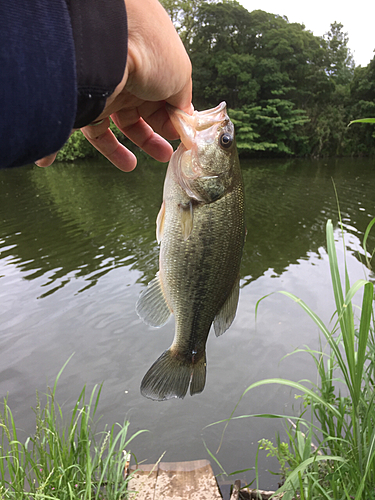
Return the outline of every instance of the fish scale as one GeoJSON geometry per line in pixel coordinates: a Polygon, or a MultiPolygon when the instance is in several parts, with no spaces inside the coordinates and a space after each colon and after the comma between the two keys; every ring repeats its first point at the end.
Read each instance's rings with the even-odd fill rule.
{"type": "Polygon", "coordinates": [[[137,305],[137,312],[145,322],[154,326],[162,326],[172,312],[175,317],[175,337],[170,348],[162,354],[145,375],[141,385],[142,394],[152,399],[159,400],[185,396],[190,386],[190,394],[202,393],[206,377],[206,342],[212,323],[217,336],[227,330],[235,317],[239,291],[239,270],[245,234],[243,185],[234,137],[234,128],[226,113],[224,102],[216,108],[200,113],[196,111],[192,117],[179,110],[171,110],[170,115],[175,128],[180,132],[182,143],[172,157],[168,168],[164,186],[163,203],[157,222],[157,232],[160,245],[159,272],[141,295],[137,305]]]}

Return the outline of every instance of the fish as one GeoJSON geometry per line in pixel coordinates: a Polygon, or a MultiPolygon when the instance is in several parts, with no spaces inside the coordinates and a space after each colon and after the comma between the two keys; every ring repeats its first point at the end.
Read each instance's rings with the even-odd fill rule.
{"type": "Polygon", "coordinates": [[[226,103],[222,102],[217,107],[190,115],[176,108],[168,107],[170,118],[181,139],[181,143],[173,154],[168,166],[164,184],[162,205],[156,221],[157,240],[160,245],[159,270],[155,277],[140,294],[136,307],[139,317],[147,324],[154,327],[162,327],[173,313],[175,319],[175,335],[171,346],[158,358],[145,375],[141,383],[141,395],[154,400],[161,401],[173,398],[184,398],[190,387],[190,395],[201,393],[205,387],[206,377],[206,344],[212,323],[216,336],[220,336],[229,328],[235,318],[239,296],[240,266],[245,237],[244,198],[243,182],[236,144],[234,126],[227,114],[226,103]]]}

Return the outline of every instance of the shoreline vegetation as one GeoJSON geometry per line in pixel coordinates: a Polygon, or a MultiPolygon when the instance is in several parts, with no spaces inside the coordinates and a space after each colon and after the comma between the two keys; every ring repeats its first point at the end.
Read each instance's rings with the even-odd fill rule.
{"type": "MultiPolygon", "coordinates": [[[[193,105],[199,110],[211,108],[226,100],[230,118],[236,126],[237,146],[241,157],[306,157],[317,158],[351,156],[375,156],[375,130],[372,124],[347,125],[359,117],[375,117],[375,56],[366,67],[356,66],[350,48],[350,41],[344,27],[339,21],[333,19],[324,36],[316,36],[303,24],[289,22],[286,16],[258,10],[250,12],[234,0],[161,0],[176,28],[192,61],[193,71],[193,105]]],[[[95,151],[79,132],[75,132],[57,157],[58,161],[68,161],[96,155],[95,151]]],[[[120,133],[116,132],[119,139],[132,148],[131,143],[120,133]]]]}
{"type": "MultiPolygon", "coordinates": [[[[372,277],[365,279],[359,279],[351,286],[345,261],[344,264],[344,277],[341,281],[335,245],[332,221],[328,220],[326,228],[327,248],[336,310],[332,316],[329,327],[299,298],[288,292],[279,292],[294,301],[306,312],[318,327],[322,336],[321,351],[313,351],[307,347],[294,351],[306,353],[313,358],[317,371],[316,382],[305,380],[298,382],[279,378],[262,380],[251,385],[245,390],[229,418],[209,425],[225,424],[222,436],[231,420],[247,418],[275,418],[283,420],[288,442],[282,441],[278,433],[275,444],[266,438],[259,442],[255,463],[256,489],[259,490],[258,469],[258,454],[265,451],[268,457],[276,457],[281,468],[276,474],[281,476],[282,484],[274,495],[282,495],[283,500],[298,498],[302,500],[328,499],[335,500],[364,499],[368,500],[375,499],[375,330],[373,271],[371,261],[375,251],[369,252],[367,245],[368,236],[375,223],[374,218],[368,226],[364,236],[363,247],[365,255],[364,272],[372,277]],[[271,414],[233,416],[248,391],[269,384],[277,384],[287,386],[299,393],[295,397],[302,401],[300,414],[291,416],[271,414]],[[354,305],[353,300],[358,293],[362,294],[361,306],[354,305]]],[[[260,299],[256,306],[256,311],[267,296],[260,299]]],[[[212,453],[208,450],[210,455],[225,472],[212,453]]],[[[342,229],[342,243],[345,251],[344,233],[342,229]]]]}
{"type": "Polygon", "coordinates": [[[115,424],[99,432],[95,430],[99,419],[96,414],[102,386],[95,386],[87,399],[86,387],[83,388],[73,409],[68,415],[56,400],[57,383],[69,359],[58,374],[53,387],[46,391],[44,408],[37,391],[35,409],[36,427],[35,434],[27,438],[25,442],[21,442],[11,410],[5,397],[0,412],[0,500],[112,500],[123,500],[126,496],[126,490],[129,479],[125,475],[131,456],[129,446],[133,439],[145,431],[141,430],[129,437],[128,432],[129,423],[126,419],[123,424],[115,424]]]}

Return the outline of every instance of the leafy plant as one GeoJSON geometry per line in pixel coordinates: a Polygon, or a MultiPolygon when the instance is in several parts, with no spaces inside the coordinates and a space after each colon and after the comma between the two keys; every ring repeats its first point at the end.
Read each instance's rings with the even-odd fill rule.
{"type": "MultiPolygon", "coordinates": [[[[56,160],[60,162],[66,162],[75,161],[79,159],[97,157],[101,157],[101,155],[85,137],[80,130],[75,130],[68,140],[58,153],[57,152],[56,160]]],[[[139,148],[138,148],[122,134],[112,121],[110,123],[110,129],[119,141],[124,144],[135,153],[139,153],[139,148]]]]}
{"type": "Polygon", "coordinates": [[[290,469],[287,464],[295,462],[294,455],[290,451],[288,443],[281,441],[278,435],[277,437],[277,447],[269,440],[263,438],[259,441],[258,445],[258,449],[267,451],[267,457],[276,457],[279,463],[280,467],[280,471],[283,478],[285,478],[288,474],[290,469]]]}
{"type": "MultiPolygon", "coordinates": [[[[319,445],[315,451],[310,449],[310,456],[303,459],[300,466],[308,465],[309,458],[319,459],[317,451],[321,450],[327,454],[326,461],[332,469],[330,473],[332,480],[325,486],[335,498],[340,498],[342,492],[346,491],[357,499],[374,497],[375,467],[374,390],[373,380],[368,377],[369,370],[373,370],[371,355],[373,348],[373,338],[369,338],[371,322],[373,325],[373,283],[365,280],[358,280],[351,287],[345,263],[345,286],[341,282],[334,240],[332,221],[327,222],[327,246],[331,273],[332,285],[336,305],[335,322],[331,331],[326,327],[318,316],[302,301],[290,293],[282,292],[300,305],[320,328],[330,348],[330,353],[306,351],[312,356],[316,364],[320,383],[311,390],[303,389],[305,404],[310,405],[317,424],[305,423],[319,445]],[[363,288],[363,297],[359,325],[356,324],[352,301],[357,292],[363,288]],[[338,382],[342,384],[347,395],[343,396],[337,386],[338,382]]],[[[313,485],[319,484],[317,472],[306,466],[305,473],[309,488],[313,485]]],[[[282,488],[285,492],[289,486],[295,488],[290,475],[282,488]]]]}
{"type": "Polygon", "coordinates": [[[364,119],[359,119],[351,121],[349,124],[349,126],[354,123],[375,123],[375,118],[362,118],[364,119]]]}
{"type": "Polygon", "coordinates": [[[76,130],[70,137],[64,145],[61,150],[58,151],[56,158],[56,160],[60,162],[69,161],[73,161],[87,157],[91,157],[95,155],[95,150],[93,146],[88,142],[80,130],[76,130]]]}

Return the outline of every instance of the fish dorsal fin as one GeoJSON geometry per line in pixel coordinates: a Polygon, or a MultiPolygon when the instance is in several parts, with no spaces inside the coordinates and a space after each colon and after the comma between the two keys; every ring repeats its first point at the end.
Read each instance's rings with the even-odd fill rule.
{"type": "Polygon", "coordinates": [[[216,316],[214,320],[214,327],[215,335],[218,336],[222,335],[230,326],[235,318],[239,296],[239,277],[238,277],[226,301],[216,316]]]}
{"type": "Polygon", "coordinates": [[[157,217],[156,226],[156,237],[159,245],[162,239],[164,229],[165,211],[165,201],[163,201],[157,217]]]}
{"type": "Polygon", "coordinates": [[[192,231],[193,227],[193,205],[191,199],[190,202],[186,204],[180,204],[179,206],[180,210],[181,226],[182,230],[183,238],[186,241],[189,237],[192,231]]]}
{"type": "Polygon", "coordinates": [[[157,273],[156,277],[152,280],[141,294],[136,305],[136,311],[140,318],[147,324],[154,327],[160,327],[164,325],[172,314],[165,298],[160,280],[159,273],[157,273]]]}

